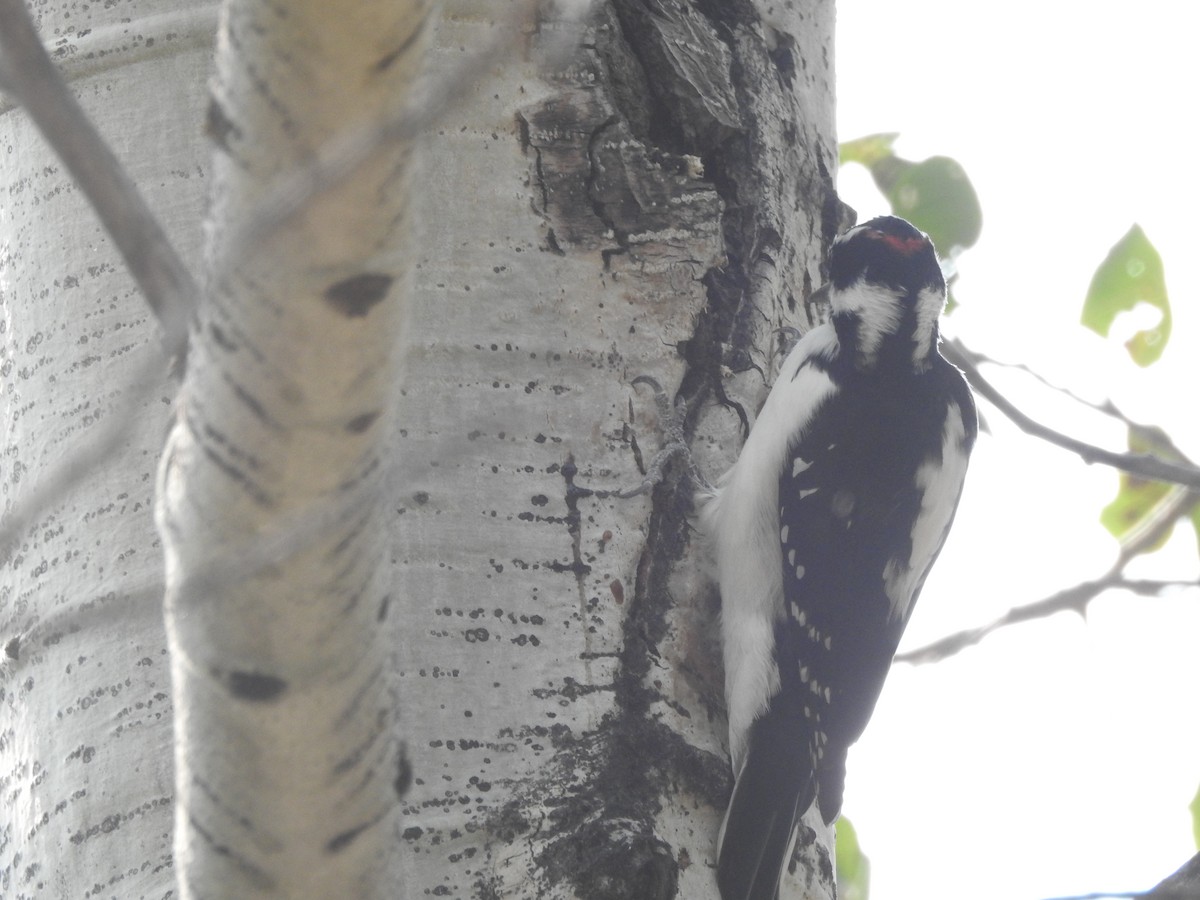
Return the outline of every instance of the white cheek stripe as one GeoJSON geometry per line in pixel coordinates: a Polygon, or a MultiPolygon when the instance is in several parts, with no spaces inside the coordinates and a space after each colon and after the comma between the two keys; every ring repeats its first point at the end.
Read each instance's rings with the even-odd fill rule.
{"type": "MultiPolygon", "coordinates": [[[[861,279],[844,290],[831,291],[830,300],[834,313],[843,312],[855,315],[858,320],[859,356],[869,360],[874,358],[885,338],[899,331],[904,309],[902,293],[885,286],[872,284],[861,279]]],[[[919,291],[915,300],[916,320],[913,359],[920,367],[927,365],[937,330],[937,322],[945,304],[945,292],[935,287],[925,287],[919,291]]]]}
{"type": "Polygon", "coordinates": [[[927,287],[918,292],[916,311],[916,339],[914,360],[927,360],[933,350],[932,342],[937,332],[937,322],[945,305],[946,299],[943,291],[927,287]]]}
{"type": "Polygon", "coordinates": [[[847,289],[831,291],[830,300],[834,314],[841,312],[854,314],[858,317],[859,355],[868,359],[874,358],[885,337],[898,332],[903,312],[900,293],[888,287],[872,284],[860,279],[847,289]]]}

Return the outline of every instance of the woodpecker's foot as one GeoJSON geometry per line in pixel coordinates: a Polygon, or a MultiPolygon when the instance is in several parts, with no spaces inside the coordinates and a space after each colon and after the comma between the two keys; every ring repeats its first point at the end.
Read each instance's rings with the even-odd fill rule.
{"type": "Polygon", "coordinates": [[[616,492],[616,497],[627,499],[649,492],[664,479],[666,467],[672,459],[682,456],[688,467],[688,472],[695,485],[703,489],[710,487],[700,473],[690,452],[684,432],[687,409],[686,401],[680,400],[674,406],[660,384],[653,377],[642,375],[633,379],[632,385],[644,384],[652,388],[664,437],[664,443],[660,450],[652,457],[646,469],[644,479],[640,485],[629,490],[616,492]]]}
{"type": "Polygon", "coordinates": [[[802,336],[801,332],[793,326],[785,325],[776,330],[779,337],[780,353],[782,358],[786,358],[802,336]]]}

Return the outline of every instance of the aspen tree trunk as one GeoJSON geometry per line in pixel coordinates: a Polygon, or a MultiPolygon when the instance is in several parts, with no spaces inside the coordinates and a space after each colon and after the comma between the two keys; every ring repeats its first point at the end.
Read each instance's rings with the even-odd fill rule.
{"type": "MultiPolygon", "coordinates": [[[[391,869],[381,894],[399,897],[715,897],[714,836],[729,789],[715,597],[690,538],[690,489],[676,466],[653,495],[623,501],[604,493],[633,486],[663,438],[652,397],[631,380],[649,374],[686,401],[693,451],[710,479],[730,462],[774,375],[783,323],[806,328],[824,249],[843,221],[833,190],[832,3],[596,2],[582,27],[546,7],[535,23],[515,24],[507,3],[449,0],[434,38],[432,76],[445,77],[497,39],[506,48],[429,133],[410,215],[413,290],[404,334],[406,367],[381,453],[372,529],[385,561],[384,582],[362,581],[387,642],[412,781],[394,819],[379,819],[391,869]]],[[[17,897],[161,897],[173,889],[171,715],[158,548],[149,515],[154,465],[168,422],[173,386],[164,380],[151,394],[128,448],[38,523],[0,573],[0,637],[13,651],[0,660],[0,894],[17,897]]],[[[0,122],[5,147],[0,212],[4,455],[0,462],[5,506],[110,404],[136,348],[156,342],[149,315],[19,111],[5,107],[0,122]]],[[[120,23],[134,10],[41,12],[42,36],[62,43],[72,83],[195,262],[211,146],[200,137],[212,18],[168,2],[141,6],[162,31],[120,23]],[[100,36],[113,52],[92,53],[100,36]]],[[[805,831],[791,897],[832,895],[828,835],[805,831]]],[[[218,686],[300,682],[305,661],[290,652],[265,665],[214,667],[218,686]]],[[[293,384],[317,359],[286,348],[302,329],[287,302],[264,369],[293,384]]],[[[254,506],[212,486],[167,499],[236,521],[254,506]]],[[[325,257],[293,243],[255,282],[273,291],[325,257]]],[[[400,763],[384,752],[363,770],[368,802],[390,803],[400,763]]],[[[242,446],[269,471],[296,474],[287,452],[239,431],[224,448],[242,446]]],[[[236,779],[242,745],[202,747],[206,732],[187,719],[175,725],[236,779]]],[[[313,502],[313,486],[271,495],[285,509],[329,514],[355,506],[313,502]]],[[[350,340],[333,330],[326,364],[338,374],[365,364],[350,340]]],[[[273,651],[243,619],[222,623],[247,657],[273,651]]],[[[222,404],[219,382],[191,382],[179,411],[222,404]]],[[[227,361],[230,385],[252,375],[210,329],[208,355],[227,361]]],[[[333,395],[313,430],[365,419],[333,395]]],[[[362,232],[338,216],[322,223],[349,253],[362,232]]],[[[212,134],[240,140],[237,116],[208,116],[212,134]]],[[[234,538],[251,558],[277,533],[234,538]]],[[[270,802],[272,823],[287,820],[295,792],[270,802]]],[[[299,875],[325,876],[328,840],[299,875]]],[[[263,830],[239,837],[238,853],[260,853],[263,830]]],[[[288,728],[276,741],[307,741],[288,728]]],[[[350,648],[330,658],[357,664],[350,648]]],[[[313,661],[328,649],[313,637],[313,661]]]]}
{"type": "MultiPolygon", "coordinates": [[[[691,546],[690,487],[676,472],[651,496],[624,501],[594,493],[630,487],[663,438],[650,394],[630,382],[648,374],[687,400],[694,450],[711,478],[730,462],[742,437],[738,408],[752,419],[774,374],[782,323],[807,328],[806,302],[843,211],[831,188],[837,159],[832,127],[831,4],[619,2],[596,5],[581,36],[550,17],[529,38],[527,56],[497,68],[433,135],[415,222],[422,239],[395,476],[395,549],[402,586],[401,685],[416,781],[404,813],[410,896],[713,898],[715,834],[730,789],[715,599],[691,546]],[[577,47],[558,65],[544,56],[558,39],[577,47]]],[[[437,61],[448,66],[495,28],[489,4],[447,2],[437,61]]],[[[808,832],[795,897],[831,895],[829,837],[808,832]]]]}

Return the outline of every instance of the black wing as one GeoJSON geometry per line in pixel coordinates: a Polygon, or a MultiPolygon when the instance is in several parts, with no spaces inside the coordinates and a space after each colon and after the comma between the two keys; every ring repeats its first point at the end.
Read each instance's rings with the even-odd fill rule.
{"type": "Polygon", "coordinates": [[[783,562],[784,616],[776,625],[781,687],[776,703],[812,725],[812,755],[817,768],[818,798],[824,820],[831,822],[841,809],[846,750],[862,733],[872,713],[919,590],[950,527],[975,430],[974,406],[960,374],[941,359],[929,372],[889,380],[866,378],[835,396],[796,447],[779,481],[783,562]]]}

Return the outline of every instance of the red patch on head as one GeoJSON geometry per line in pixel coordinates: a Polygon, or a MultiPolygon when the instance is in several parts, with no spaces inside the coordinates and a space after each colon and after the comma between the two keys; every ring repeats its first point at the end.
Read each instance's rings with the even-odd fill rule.
{"type": "Polygon", "coordinates": [[[885,243],[902,255],[909,256],[923,249],[926,243],[925,237],[916,237],[904,238],[879,232],[880,236],[885,243]]]}

